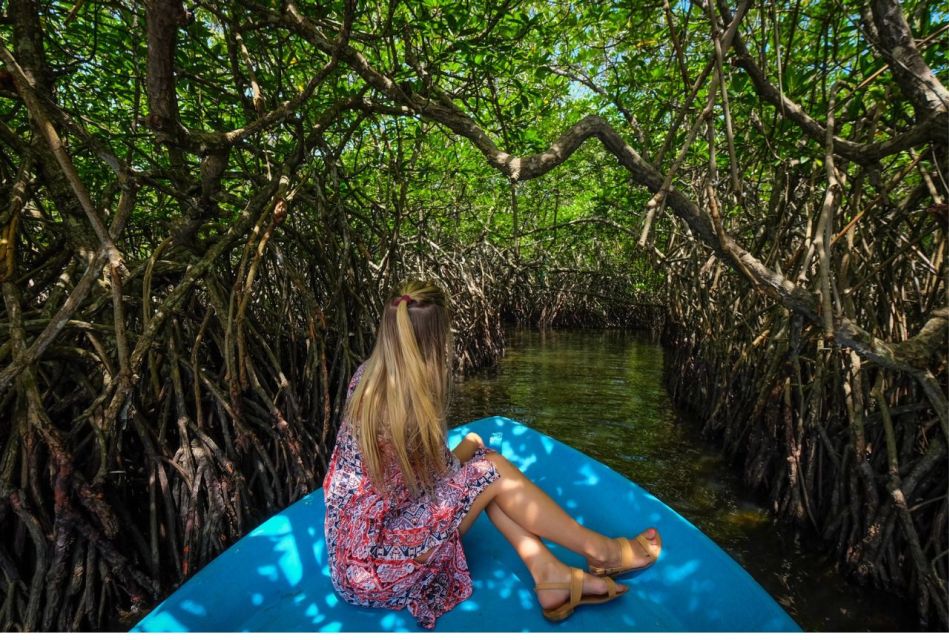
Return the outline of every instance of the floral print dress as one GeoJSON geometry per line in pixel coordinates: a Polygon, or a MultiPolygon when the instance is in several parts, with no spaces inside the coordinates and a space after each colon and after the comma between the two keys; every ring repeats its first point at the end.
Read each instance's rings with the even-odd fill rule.
{"type": "MultiPolygon", "coordinates": [[[[391,609],[407,608],[423,628],[434,628],[436,619],[470,596],[472,591],[471,580],[459,533],[459,524],[482,491],[500,476],[494,464],[485,457],[490,449],[480,447],[469,461],[462,463],[444,446],[448,472],[438,480],[434,490],[427,496],[411,497],[396,463],[385,471],[386,484],[395,490],[384,496],[371,482],[361,456],[357,437],[349,423],[343,420],[323,485],[326,504],[325,537],[327,542],[331,580],[340,597],[353,604],[391,609]],[[429,551],[433,552],[424,562],[416,559],[429,551]]],[[[347,397],[351,395],[362,374],[362,365],[351,380],[347,397]]]]}

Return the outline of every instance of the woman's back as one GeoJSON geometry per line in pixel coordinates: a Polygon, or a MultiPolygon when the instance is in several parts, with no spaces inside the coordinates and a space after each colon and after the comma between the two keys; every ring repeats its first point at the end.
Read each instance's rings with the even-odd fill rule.
{"type": "MultiPolygon", "coordinates": [[[[437,618],[471,595],[471,582],[458,528],[477,496],[498,477],[496,468],[485,456],[488,451],[481,448],[463,465],[448,449],[443,437],[427,449],[442,458],[413,471],[430,474],[407,481],[404,465],[400,463],[397,439],[406,432],[377,427],[371,433],[378,463],[377,474],[373,474],[366,461],[360,435],[365,435],[364,426],[347,419],[342,422],[323,486],[326,503],[325,531],[333,585],[342,597],[353,604],[394,609],[407,608],[423,627],[433,628],[437,618]],[[437,474],[430,471],[434,468],[443,470],[437,474]]],[[[354,394],[359,389],[370,363],[359,366],[350,383],[346,406],[351,406],[354,394]]],[[[402,299],[400,313],[407,313],[408,301],[402,299]]]]}

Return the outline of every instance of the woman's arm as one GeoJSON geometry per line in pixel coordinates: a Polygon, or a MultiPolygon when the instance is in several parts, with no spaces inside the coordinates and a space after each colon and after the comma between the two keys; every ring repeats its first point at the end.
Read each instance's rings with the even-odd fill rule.
{"type": "Polygon", "coordinates": [[[469,461],[476,450],[484,446],[483,440],[477,433],[469,432],[457,446],[451,452],[463,463],[469,461]]]}

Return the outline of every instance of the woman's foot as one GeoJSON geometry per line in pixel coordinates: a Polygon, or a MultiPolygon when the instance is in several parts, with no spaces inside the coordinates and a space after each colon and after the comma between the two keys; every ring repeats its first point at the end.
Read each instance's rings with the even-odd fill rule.
{"type": "Polygon", "coordinates": [[[596,556],[588,558],[591,572],[602,576],[604,571],[609,575],[615,575],[650,566],[659,556],[662,549],[662,540],[656,528],[648,528],[634,539],[616,538],[610,539],[604,548],[596,556]]]}
{"type": "MultiPolygon", "coordinates": [[[[533,576],[535,583],[569,583],[571,579],[571,567],[558,561],[540,568],[533,576]]],[[[570,593],[568,588],[562,589],[544,589],[536,592],[539,604],[545,610],[553,609],[569,601],[570,593]]],[[[583,576],[582,595],[604,595],[608,593],[608,585],[605,579],[594,576],[584,571],[583,576]]],[[[624,585],[617,585],[617,593],[623,593],[629,589],[624,585]]]]}

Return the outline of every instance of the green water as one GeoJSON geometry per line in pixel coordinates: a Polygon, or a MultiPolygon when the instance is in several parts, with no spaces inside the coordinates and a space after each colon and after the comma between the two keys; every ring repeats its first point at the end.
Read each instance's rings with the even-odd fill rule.
{"type": "Polygon", "coordinates": [[[590,455],[639,484],[696,525],[742,565],[767,590],[806,631],[895,631],[916,629],[911,608],[887,596],[848,583],[835,570],[832,562],[813,550],[790,527],[774,521],[762,501],[742,486],[739,470],[731,468],[715,448],[701,437],[698,428],[675,411],[662,383],[663,349],[638,333],[610,331],[509,331],[506,355],[496,369],[473,376],[456,384],[449,423],[456,424],[491,415],[504,415],[520,421],[590,455]]]}

